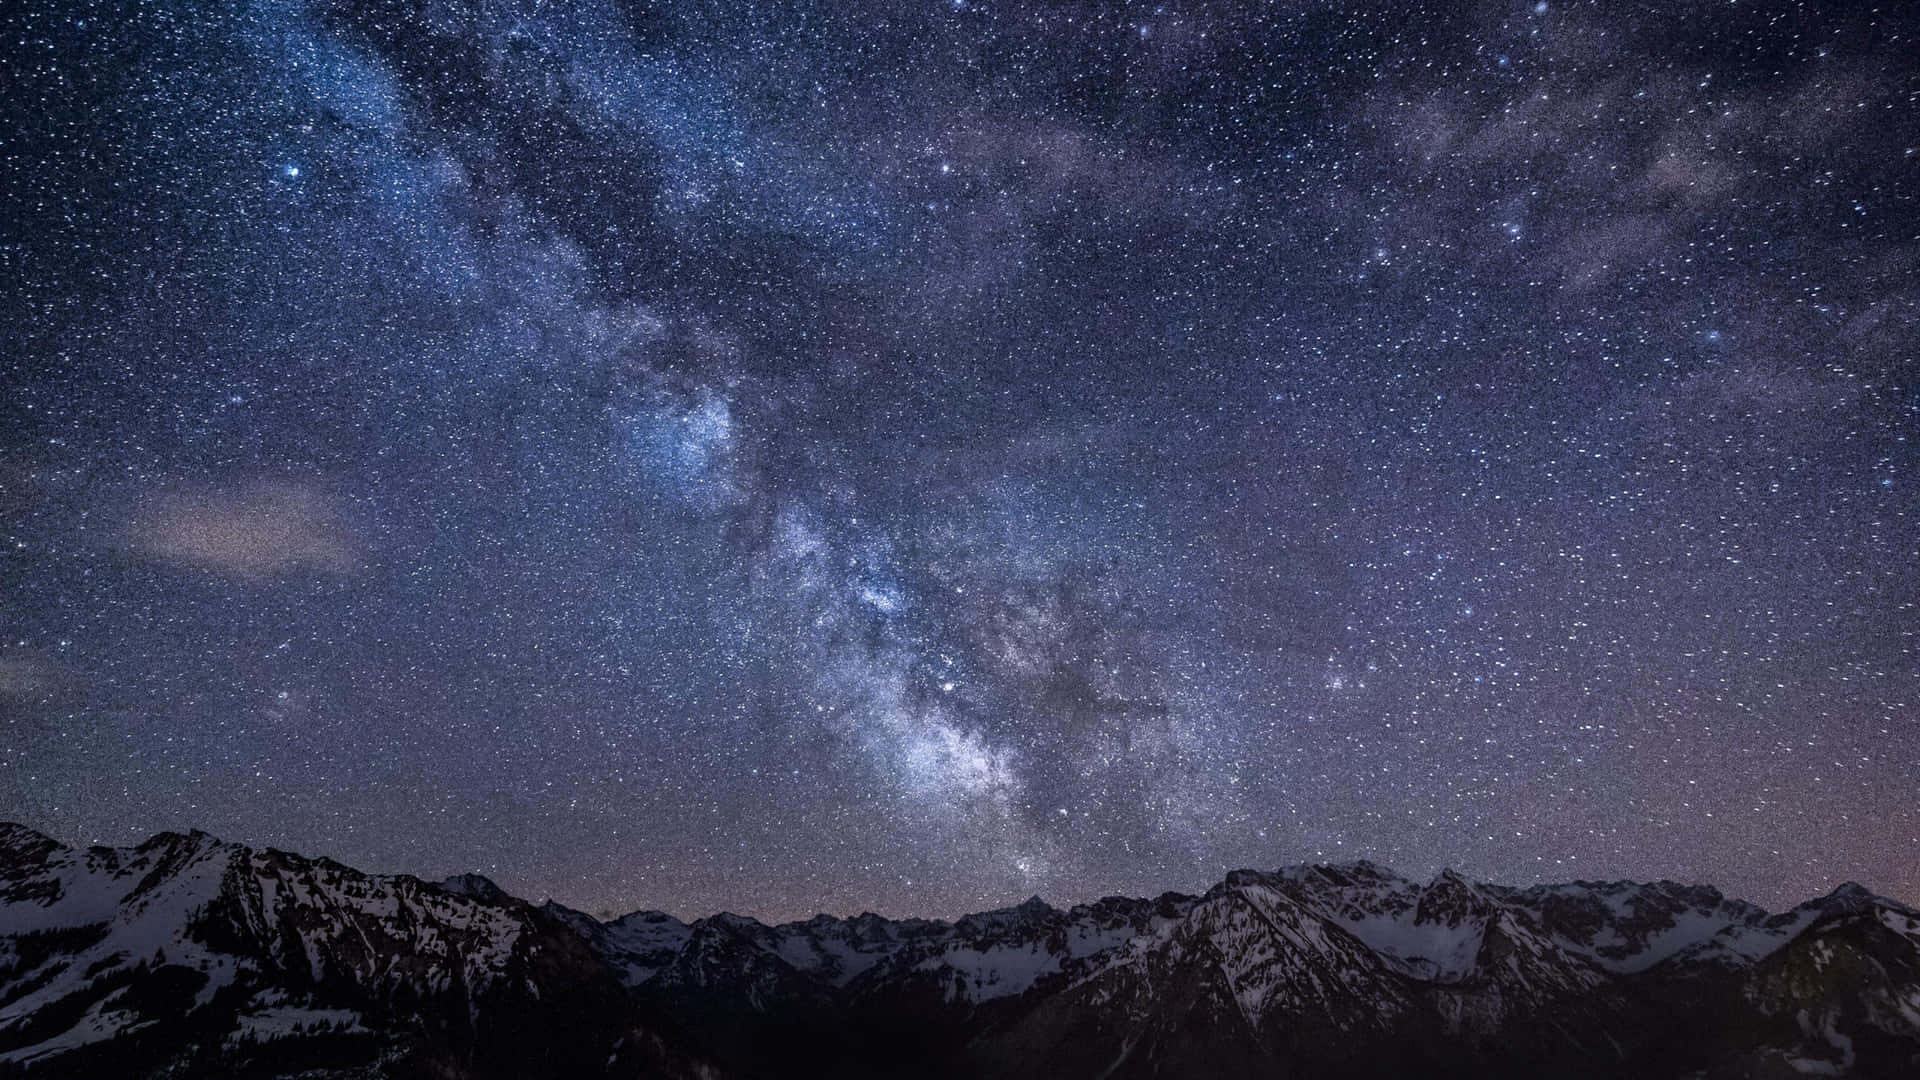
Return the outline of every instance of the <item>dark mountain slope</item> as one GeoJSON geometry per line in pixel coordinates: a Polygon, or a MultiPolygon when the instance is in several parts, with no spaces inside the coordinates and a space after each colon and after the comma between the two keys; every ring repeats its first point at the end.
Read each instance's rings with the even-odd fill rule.
{"type": "Polygon", "coordinates": [[[1236,872],[1200,897],[1114,898],[1061,910],[1037,900],[952,921],[822,917],[774,926],[724,913],[689,923],[652,911],[603,922],[553,903],[535,907],[470,874],[436,884],[190,835],[162,834],[133,849],[70,849],[21,826],[0,825],[0,1076],[517,1077],[1168,1077],[1581,1077],[1920,1076],[1920,913],[1851,885],[1777,916],[1697,885],[1580,882],[1516,889],[1443,874],[1423,884],[1368,863],[1236,872]]]}

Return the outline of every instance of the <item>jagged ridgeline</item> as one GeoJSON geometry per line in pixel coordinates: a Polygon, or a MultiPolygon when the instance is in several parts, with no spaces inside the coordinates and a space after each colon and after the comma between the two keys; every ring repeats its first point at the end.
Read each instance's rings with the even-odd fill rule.
{"type": "Polygon", "coordinates": [[[22,826],[0,825],[0,1076],[568,1077],[999,1076],[1022,1077],[1611,1077],[1920,1076],[1920,913],[1851,885],[1777,915],[1698,886],[1587,882],[1514,889],[1443,874],[1424,885],[1368,863],[1236,873],[1201,896],[1114,898],[1061,911],[1038,901],[949,921],[825,917],[777,926],[725,914],[687,923],[653,911],[604,922],[555,904],[531,905],[472,875],[435,883],[362,873],[334,862],[169,832],[131,849],[71,849],[22,826]]]}

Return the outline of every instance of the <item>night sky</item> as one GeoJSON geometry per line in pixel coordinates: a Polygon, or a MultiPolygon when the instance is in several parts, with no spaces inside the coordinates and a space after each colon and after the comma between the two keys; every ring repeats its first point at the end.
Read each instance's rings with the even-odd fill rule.
{"type": "Polygon", "coordinates": [[[1202,887],[1236,867],[1369,858],[1421,876],[1447,866],[1499,881],[1674,877],[1779,907],[1852,879],[1909,902],[1920,897],[1920,14],[1901,4],[1042,4],[957,0],[790,3],[22,2],[0,20],[0,814],[70,841],[128,843],[167,827],[331,856],[372,871],[485,872],[513,891],[598,911],[955,914],[1039,894],[1056,903],[1202,887]]]}

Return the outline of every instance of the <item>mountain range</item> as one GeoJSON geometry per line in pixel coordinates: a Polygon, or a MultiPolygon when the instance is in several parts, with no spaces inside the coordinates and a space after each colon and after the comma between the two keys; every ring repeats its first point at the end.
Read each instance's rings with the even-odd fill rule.
{"type": "Polygon", "coordinates": [[[475,874],[433,882],[189,834],[161,833],[134,848],[71,848],[21,825],[0,824],[0,1076],[557,1078],[1008,1077],[1053,1080],[1162,1077],[1920,1077],[1920,912],[1851,884],[1778,914],[1695,884],[1590,882],[1514,887],[1472,881],[1449,871],[1421,883],[1369,862],[1235,872],[1203,893],[1105,899],[1060,910],[1037,899],[953,921],[824,916],[774,926],[727,913],[687,922],[653,910],[604,921],[560,905],[528,903],[475,874]]]}

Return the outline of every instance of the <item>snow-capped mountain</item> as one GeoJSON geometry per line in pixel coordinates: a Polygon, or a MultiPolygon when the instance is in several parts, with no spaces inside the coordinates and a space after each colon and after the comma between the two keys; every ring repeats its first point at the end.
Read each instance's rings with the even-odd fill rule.
{"type": "Polygon", "coordinates": [[[438,887],[408,876],[370,876],[326,860],[220,842],[204,834],[162,833],[133,849],[70,849],[18,825],[0,824],[0,1074],[112,1076],[275,1075],[326,1066],[342,1075],[382,1075],[397,1068],[440,1075],[698,1075],[699,1062],[676,1056],[624,1006],[622,987],[587,941],[572,929],[475,877],[438,887]]]}
{"type": "Polygon", "coordinates": [[[133,849],[71,849],[20,826],[0,825],[0,1075],[203,1076],[1050,1076],[1920,1076],[1920,913],[1851,885],[1778,915],[1695,885],[1578,882],[1517,888],[1473,882],[1449,872],[1422,883],[1369,863],[1235,872],[1201,896],[1117,897],[1060,910],[1039,900],[949,921],[826,916],[773,926],[728,913],[688,922],[651,910],[604,922],[555,904],[529,905],[474,874],[434,884],[191,835],[162,834],[133,849]]]}

